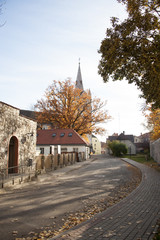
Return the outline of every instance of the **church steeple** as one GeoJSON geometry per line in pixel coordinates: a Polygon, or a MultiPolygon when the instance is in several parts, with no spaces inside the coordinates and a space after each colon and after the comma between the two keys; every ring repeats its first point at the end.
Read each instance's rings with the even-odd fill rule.
{"type": "Polygon", "coordinates": [[[76,86],[75,84],[76,88],[78,88],[84,90],[83,87],[82,77],[81,73],[80,62],[80,58],[79,60],[79,64],[77,76],[76,82],[76,86]]]}

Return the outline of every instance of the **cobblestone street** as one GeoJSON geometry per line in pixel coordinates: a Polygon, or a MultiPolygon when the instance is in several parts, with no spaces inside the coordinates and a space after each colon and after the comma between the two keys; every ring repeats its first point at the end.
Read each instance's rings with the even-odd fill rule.
{"type": "Polygon", "coordinates": [[[59,236],[51,238],[61,240],[63,239],[68,240],[79,240],[77,239],[86,240],[103,240],[107,239],[116,240],[149,240],[153,239],[157,227],[156,225],[157,221],[160,217],[160,188],[159,190],[160,182],[160,173],[155,170],[148,167],[144,165],[140,164],[128,159],[125,159],[126,162],[132,164],[137,167],[142,171],[142,182],[129,196],[125,198],[117,204],[96,216],[92,219],[78,226],[59,236]]]}
{"type": "Polygon", "coordinates": [[[103,198],[104,199],[109,196],[109,194],[113,195],[114,191],[121,186],[123,186],[131,182],[135,176],[135,173],[129,164],[119,159],[99,156],[85,162],[81,162],[40,176],[38,182],[31,182],[30,184],[22,185],[21,188],[6,190],[6,192],[1,193],[0,204],[0,227],[1,240],[8,240],[25,237],[31,232],[39,232],[43,230],[43,228],[53,228],[55,223],[55,228],[65,215],[79,211],[84,208],[84,206],[98,201],[103,198]]]}

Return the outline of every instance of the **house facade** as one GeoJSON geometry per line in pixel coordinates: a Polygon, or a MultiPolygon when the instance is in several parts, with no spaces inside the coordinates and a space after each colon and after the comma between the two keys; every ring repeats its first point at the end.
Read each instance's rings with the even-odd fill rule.
{"type": "Polygon", "coordinates": [[[101,142],[101,154],[107,154],[108,153],[107,148],[107,143],[103,142],[101,142]]]}
{"type": "Polygon", "coordinates": [[[125,132],[124,132],[119,135],[114,133],[113,135],[108,137],[109,142],[110,141],[112,141],[116,140],[121,142],[125,144],[126,144],[128,151],[127,153],[130,154],[142,153],[146,150],[149,150],[150,138],[150,133],[141,134],[140,136],[126,135],[125,136],[125,132]]]}
{"type": "Polygon", "coordinates": [[[92,136],[92,145],[93,153],[97,155],[100,154],[101,154],[101,144],[97,137],[93,135],[92,136]]]}
{"type": "Polygon", "coordinates": [[[114,141],[116,140],[121,142],[125,144],[127,148],[127,153],[130,154],[136,154],[136,146],[134,142],[134,136],[132,135],[125,135],[125,132],[121,133],[120,135],[116,134],[112,135],[114,136],[109,136],[108,140],[110,141],[114,141]]]}
{"type": "Polygon", "coordinates": [[[30,119],[20,114],[20,110],[14,107],[3,102],[0,102],[0,169],[5,169],[10,173],[18,173],[21,166],[27,167],[33,165],[34,167],[34,160],[36,153],[36,135],[37,125],[36,121],[30,119]]]}
{"type": "Polygon", "coordinates": [[[135,141],[134,141],[136,146],[137,152],[138,153],[142,153],[146,151],[149,151],[150,147],[150,133],[147,133],[143,134],[139,135],[141,136],[135,137],[135,141]]]}
{"type": "Polygon", "coordinates": [[[89,158],[89,146],[87,143],[75,130],[71,129],[52,129],[46,130],[48,129],[44,130],[38,130],[37,133],[37,152],[40,154],[48,155],[51,154],[55,155],[56,154],[67,153],[71,152],[84,153],[85,155],[85,159],[89,158]]]}

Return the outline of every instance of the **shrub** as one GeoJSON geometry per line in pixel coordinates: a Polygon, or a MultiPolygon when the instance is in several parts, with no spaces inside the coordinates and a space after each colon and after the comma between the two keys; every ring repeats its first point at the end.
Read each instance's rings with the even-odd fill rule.
{"type": "Polygon", "coordinates": [[[113,154],[113,155],[118,157],[122,155],[127,153],[127,148],[125,144],[118,141],[112,141],[114,142],[109,142],[108,145],[111,150],[113,154]]]}

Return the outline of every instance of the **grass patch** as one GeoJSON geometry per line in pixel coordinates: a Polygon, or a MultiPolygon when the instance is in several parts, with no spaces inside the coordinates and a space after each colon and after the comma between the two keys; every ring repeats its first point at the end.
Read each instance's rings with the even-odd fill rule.
{"type": "Polygon", "coordinates": [[[137,154],[135,155],[125,155],[122,157],[127,158],[128,158],[140,163],[148,163],[155,162],[151,159],[146,157],[148,156],[144,154],[137,154]]]}
{"type": "Polygon", "coordinates": [[[153,160],[153,159],[149,157],[145,154],[138,154],[134,155],[130,155],[132,156],[128,155],[124,155],[123,158],[128,158],[140,163],[144,164],[150,167],[154,168],[159,171],[160,171],[160,165],[158,165],[158,163],[153,160]]]}
{"type": "Polygon", "coordinates": [[[143,154],[144,155],[140,154],[136,154],[138,155],[134,155],[128,156],[129,158],[140,163],[144,163],[149,161],[147,160],[145,155],[143,154]]]}

